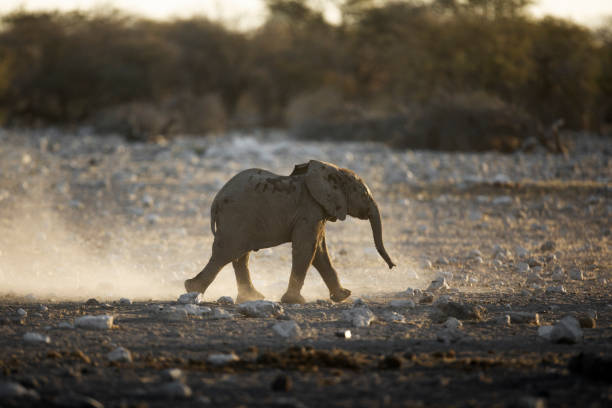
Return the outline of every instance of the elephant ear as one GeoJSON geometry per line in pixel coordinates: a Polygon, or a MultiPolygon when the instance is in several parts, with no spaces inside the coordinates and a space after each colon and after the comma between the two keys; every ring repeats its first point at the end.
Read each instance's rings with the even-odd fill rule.
{"type": "Polygon", "coordinates": [[[347,201],[345,192],[342,186],[342,175],[338,167],[332,164],[315,160],[311,160],[306,171],[305,182],[308,189],[311,195],[324,209],[331,217],[343,220],[346,218],[347,210],[347,201]]]}

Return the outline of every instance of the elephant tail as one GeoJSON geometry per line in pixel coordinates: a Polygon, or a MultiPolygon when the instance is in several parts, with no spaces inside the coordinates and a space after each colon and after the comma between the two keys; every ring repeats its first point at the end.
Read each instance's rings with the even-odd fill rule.
{"type": "Polygon", "coordinates": [[[216,200],[212,202],[211,209],[210,219],[211,227],[211,231],[213,235],[216,235],[216,228],[215,226],[217,217],[218,205],[216,200]]]}

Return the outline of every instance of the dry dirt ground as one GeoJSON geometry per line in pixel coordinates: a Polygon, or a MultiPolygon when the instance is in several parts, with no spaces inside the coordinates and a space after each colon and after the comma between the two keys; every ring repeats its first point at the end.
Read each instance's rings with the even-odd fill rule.
{"type": "MultiPolygon", "coordinates": [[[[569,156],[537,153],[505,155],[393,151],[379,145],[293,142],[280,135],[231,135],[217,139],[184,139],[158,144],[130,144],[118,138],[91,136],[85,131],[70,135],[54,132],[0,131],[0,406],[165,407],[169,406],[350,407],[423,406],[612,407],[612,255],[611,246],[612,184],[612,142],[576,134],[569,156]],[[354,220],[328,225],[328,243],[343,284],[355,294],[346,303],[331,304],[320,278],[311,270],[304,287],[307,305],[283,305],[283,312],[271,317],[247,317],[239,313],[237,305],[218,303],[219,296],[236,296],[232,268],[224,268],[201,303],[212,311],[201,316],[162,312],[177,304],[184,279],[198,273],[210,254],[209,205],[216,191],[235,171],[256,166],[288,175],[294,165],[312,158],[327,160],[353,169],[367,181],[382,208],[386,248],[398,266],[389,271],[374,249],[368,224],[354,220]],[[539,326],[554,325],[567,314],[582,319],[583,335],[576,343],[557,343],[538,335],[539,326]],[[71,326],[81,315],[113,315],[114,323],[111,329],[91,330],[71,326]],[[369,326],[356,327],[342,315],[353,309],[356,298],[377,317],[369,326]],[[300,326],[301,334],[291,338],[280,337],[272,327],[290,319],[300,326]],[[131,351],[132,361],[110,361],[108,354],[119,346],[131,351]],[[237,361],[215,366],[208,358],[217,353],[235,353],[237,361]],[[27,342],[23,336],[32,331],[49,337],[49,342],[27,342]],[[452,314],[464,323],[458,330],[445,329],[444,324],[452,314]],[[429,288],[431,281],[443,277],[449,288],[429,288]],[[211,316],[219,308],[233,315],[219,320],[211,316]],[[463,306],[449,312],[448,302],[463,306]],[[350,329],[351,339],[337,336],[350,329]]],[[[256,288],[276,302],[287,285],[291,249],[286,245],[253,254],[251,271],[256,288]]]]}

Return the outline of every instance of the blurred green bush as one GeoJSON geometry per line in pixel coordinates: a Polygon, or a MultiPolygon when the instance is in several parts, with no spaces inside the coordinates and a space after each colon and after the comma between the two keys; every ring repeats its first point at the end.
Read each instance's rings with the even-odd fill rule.
{"type": "Polygon", "coordinates": [[[11,126],[92,124],[101,130],[119,132],[136,140],[176,134],[202,134],[234,128],[263,127],[290,127],[299,137],[383,140],[396,146],[451,149],[513,149],[526,137],[562,118],[568,128],[604,131],[612,122],[612,32],[606,29],[594,31],[568,21],[549,18],[537,20],[526,14],[527,0],[452,0],[379,2],[368,0],[341,1],[342,23],[333,26],[306,0],[268,0],[269,17],[261,27],[244,33],[200,17],[167,21],[153,21],[112,11],[105,13],[14,12],[0,18],[0,125],[11,126]]]}

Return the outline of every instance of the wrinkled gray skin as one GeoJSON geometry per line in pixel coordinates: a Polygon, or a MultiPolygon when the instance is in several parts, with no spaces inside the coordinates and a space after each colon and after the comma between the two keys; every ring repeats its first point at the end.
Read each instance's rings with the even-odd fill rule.
{"type": "Polygon", "coordinates": [[[304,303],[304,299],[300,294],[308,268],[312,264],[319,272],[330,292],[330,298],[338,303],[350,296],[351,292],[340,285],[336,271],[331,262],[325,240],[325,221],[345,220],[347,214],[360,219],[368,219],[371,225],[376,249],[391,269],[394,265],[383,246],[381,217],[377,205],[364,181],[353,172],[322,161],[312,160],[308,163],[297,165],[290,176],[282,176],[260,169],[251,169],[238,173],[217,194],[211,206],[211,228],[215,237],[209,262],[197,276],[184,282],[187,292],[204,292],[213,281],[222,267],[232,261],[237,281],[238,291],[237,303],[264,298],[253,286],[248,268],[249,252],[292,241],[292,267],[288,288],[281,301],[285,303],[304,303]]]}

